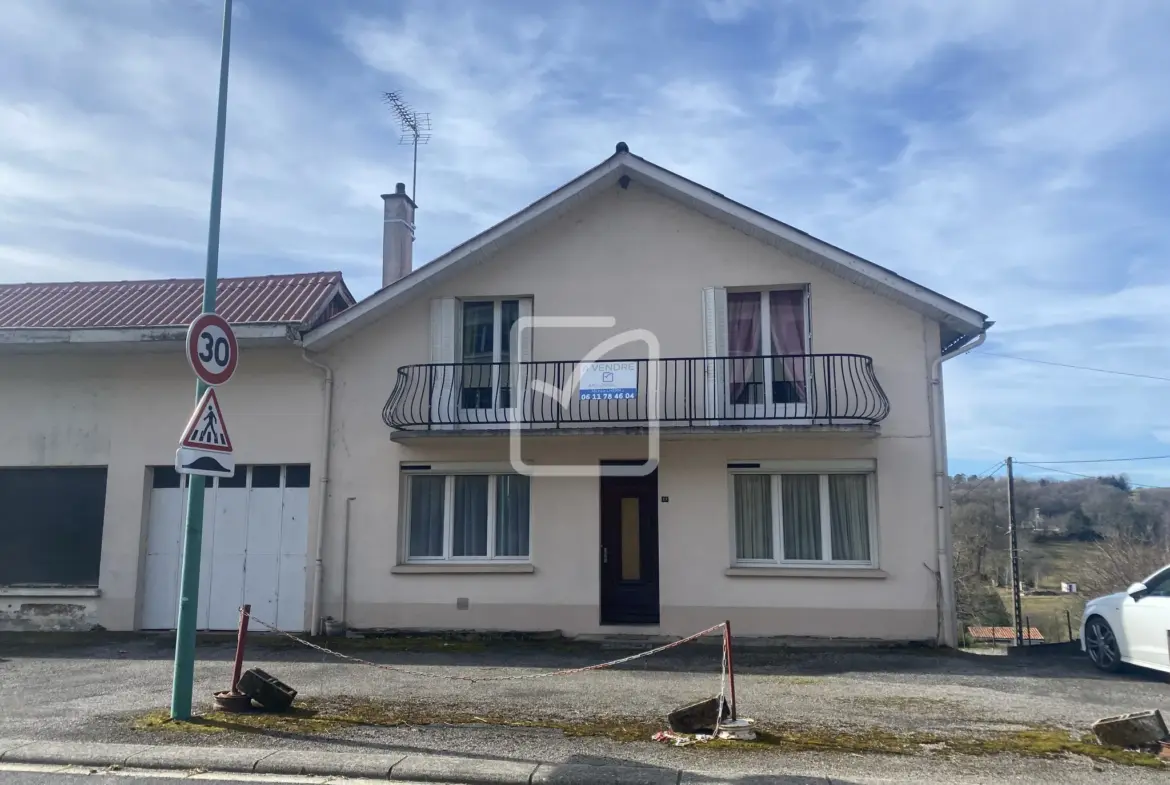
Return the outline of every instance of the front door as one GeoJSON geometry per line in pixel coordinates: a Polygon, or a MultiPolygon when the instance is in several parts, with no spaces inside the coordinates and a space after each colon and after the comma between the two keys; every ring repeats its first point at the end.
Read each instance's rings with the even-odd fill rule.
{"type": "Polygon", "coordinates": [[[651,625],[659,623],[658,514],[657,469],[646,476],[601,476],[600,481],[600,529],[601,537],[600,624],[634,624],[651,625]]]}

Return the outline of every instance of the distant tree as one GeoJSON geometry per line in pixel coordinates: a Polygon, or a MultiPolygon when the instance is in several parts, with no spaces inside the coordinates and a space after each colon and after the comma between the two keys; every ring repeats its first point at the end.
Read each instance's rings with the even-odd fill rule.
{"type": "Polygon", "coordinates": [[[1143,580],[1153,573],[1170,564],[1170,548],[1164,543],[1151,543],[1129,535],[1121,534],[1111,536],[1096,544],[1079,571],[1079,589],[1087,596],[1097,596],[1124,590],[1133,583],[1143,580]]]}
{"type": "Polygon", "coordinates": [[[1102,537],[1094,529],[1092,520],[1078,507],[1067,516],[1066,523],[1066,534],[1069,539],[1085,542],[1097,541],[1102,537]]]}
{"type": "Polygon", "coordinates": [[[1102,484],[1111,486],[1127,493],[1131,490],[1131,487],[1128,478],[1123,475],[1115,476],[1103,476],[1098,478],[1098,482],[1102,484]]]}

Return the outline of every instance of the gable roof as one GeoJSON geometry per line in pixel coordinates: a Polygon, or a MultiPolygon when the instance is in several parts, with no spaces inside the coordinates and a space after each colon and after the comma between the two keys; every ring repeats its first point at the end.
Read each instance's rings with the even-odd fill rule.
{"type": "MultiPolygon", "coordinates": [[[[0,284],[0,343],[98,342],[139,340],[143,330],[155,330],[149,338],[172,337],[170,333],[184,329],[202,310],[203,279],[167,279],[109,282],[0,284]],[[100,331],[101,338],[79,339],[76,333],[100,331]]],[[[284,335],[287,328],[308,329],[356,302],[338,271],[218,279],[216,311],[235,326],[281,328],[272,335],[284,335]]]]}
{"type": "Polygon", "coordinates": [[[885,268],[832,245],[629,152],[625,143],[619,143],[615,154],[573,180],[487,230],[387,286],[345,312],[303,335],[306,348],[322,349],[374,321],[416,294],[425,284],[440,281],[494,255],[505,246],[551,222],[581,202],[621,182],[626,178],[728,225],[801,260],[817,266],[937,320],[942,326],[942,346],[947,348],[987,329],[990,325],[986,315],[909,280],[885,268]]]}

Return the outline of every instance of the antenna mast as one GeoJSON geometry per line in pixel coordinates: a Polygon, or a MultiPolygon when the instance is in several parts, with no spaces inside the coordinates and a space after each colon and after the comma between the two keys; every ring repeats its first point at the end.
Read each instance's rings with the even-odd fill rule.
{"type": "Polygon", "coordinates": [[[417,204],[416,194],[417,182],[418,145],[428,143],[431,137],[431,125],[430,114],[417,112],[403,100],[400,91],[393,91],[383,93],[383,99],[391,108],[399,120],[401,133],[399,145],[411,145],[413,149],[413,162],[411,199],[417,204]]]}

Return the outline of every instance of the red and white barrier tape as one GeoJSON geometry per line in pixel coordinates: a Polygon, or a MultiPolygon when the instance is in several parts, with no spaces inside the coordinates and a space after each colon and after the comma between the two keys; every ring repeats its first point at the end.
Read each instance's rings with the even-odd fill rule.
{"type": "MultiPolygon", "coordinates": [[[[603,663],[581,667],[533,674],[482,677],[444,674],[419,671],[370,661],[321,646],[280,629],[248,613],[250,619],[270,631],[282,635],[307,647],[338,658],[380,669],[428,678],[476,682],[509,681],[527,680],[569,675],[607,668],[622,664],[659,653],[692,641],[716,631],[725,628],[723,622],[686,637],[640,653],[603,663]]],[[[727,653],[724,645],[721,679],[720,699],[723,699],[723,683],[726,672],[727,653]]]]}

